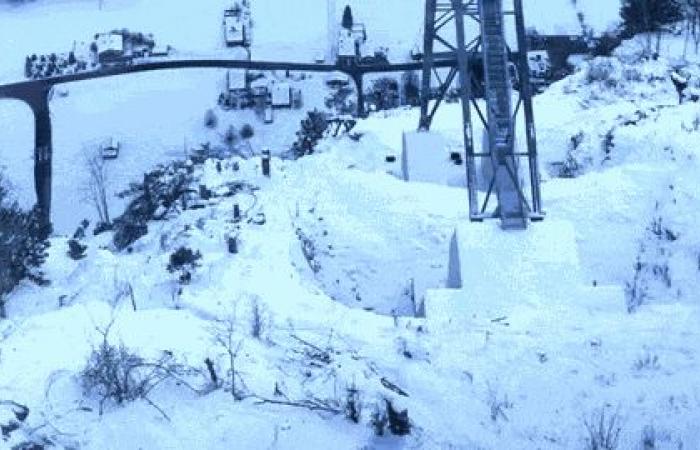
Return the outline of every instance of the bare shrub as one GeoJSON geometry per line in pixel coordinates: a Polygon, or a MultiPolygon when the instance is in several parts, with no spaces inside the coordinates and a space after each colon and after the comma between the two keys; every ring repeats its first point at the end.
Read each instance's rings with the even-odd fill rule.
{"type": "Polygon", "coordinates": [[[265,325],[265,321],[263,317],[263,312],[258,300],[253,298],[251,309],[251,336],[256,339],[260,339],[263,333],[263,329],[265,325]]]}
{"type": "Polygon", "coordinates": [[[362,406],[360,398],[360,392],[354,384],[347,388],[346,389],[346,395],[344,405],[344,409],[345,417],[349,420],[355,423],[359,423],[361,419],[362,413],[362,406]]]}
{"type": "Polygon", "coordinates": [[[80,374],[81,382],[86,394],[95,394],[100,398],[99,411],[102,415],[105,402],[111,401],[118,405],[140,399],[144,400],[157,409],[167,418],[167,415],[148,398],[149,393],[158,385],[171,378],[177,378],[181,382],[183,381],[177,376],[185,370],[181,365],[175,363],[172,352],[164,352],[160,358],[154,361],[147,360],[128,348],[122,343],[115,345],[110,342],[108,336],[112,323],[104,330],[98,330],[103,338],[99,346],[93,349],[85,367],[80,374]]]}
{"type": "Polygon", "coordinates": [[[654,427],[649,425],[647,425],[642,429],[641,446],[642,450],[654,450],[656,447],[656,443],[657,439],[656,435],[656,431],[654,427]]]}
{"type": "Polygon", "coordinates": [[[407,435],[411,433],[412,424],[409,418],[407,410],[400,411],[396,409],[391,400],[384,398],[384,409],[376,407],[371,416],[370,425],[377,436],[383,436],[387,429],[392,434],[400,436],[407,435]]]}
{"type": "Polygon", "coordinates": [[[658,370],[660,367],[658,360],[658,355],[648,352],[643,356],[641,356],[635,361],[633,366],[635,370],[640,371],[649,371],[658,370]]]}
{"type": "Polygon", "coordinates": [[[620,419],[618,412],[613,413],[612,415],[606,416],[605,409],[604,408],[591,415],[590,419],[584,419],[584,424],[588,433],[586,441],[586,450],[616,450],[618,446],[621,427],[619,423],[620,419]]]}

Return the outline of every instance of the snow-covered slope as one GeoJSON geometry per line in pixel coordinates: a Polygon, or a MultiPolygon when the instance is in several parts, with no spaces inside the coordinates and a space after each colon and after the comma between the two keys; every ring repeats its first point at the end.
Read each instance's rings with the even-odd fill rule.
{"type": "MultiPolygon", "coordinates": [[[[111,233],[85,237],[86,258],[69,259],[67,236],[91,206],[77,207],[81,148],[111,134],[124,141],[123,166],[111,173],[116,190],[162,161],[182,159],[183,147],[217,137],[227,124],[250,122],[255,118],[222,113],[218,132],[202,127],[203,110],[213,107],[224,74],[217,71],[166,72],[69,85],[69,97],[54,97],[57,209],[64,221],[52,244],[45,268],[50,287],[21,284],[8,298],[9,319],[0,321],[0,426],[17,417],[9,400],[28,406],[30,415],[0,439],[0,448],[48,439],[58,449],[382,449],[585,449],[591,423],[614,416],[620,429],[619,449],[644,448],[644,438],[659,449],[700,449],[699,306],[698,161],[698,104],[678,105],[666,58],[654,62],[598,60],[549,89],[535,101],[547,225],[565,222],[560,232],[540,241],[550,259],[563,264],[537,274],[540,291],[523,299],[490,295],[484,286],[446,292],[451,234],[457,227],[494,262],[508,255],[492,224],[468,224],[464,189],[398,180],[399,164],[385,158],[401,154],[401,132],[416,129],[418,111],[402,109],[374,115],[358,124],[359,142],[345,137],[324,139],[315,154],[294,162],[272,158],[272,178],[262,177],[259,158],[210,161],[194,168],[193,191],[204,185],[216,194],[197,208],[148,223],[149,233],[121,253],[112,248],[111,233]],[[84,389],[82,371],[105,335],[147,361],[170,362],[173,373],[143,399],[118,405],[84,389]],[[375,435],[373,413],[386,410],[385,399],[407,412],[413,427],[409,436],[375,435]],[[183,245],[203,255],[188,285],[167,270],[172,254],[183,245]],[[446,303],[456,302],[463,314],[413,318],[412,311],[430,288],[446,303]],[[361,408],[358,424],[346,418],[349,397],[361,408]],[[563,290],[571,269],[579,273],[580,289],[563,290]],[[246,215],[241,223],[232,218],[236,202],[246,215]],[[235,182],[254,187],[229,196],[235,182]],[[226,243],[235,235],[238,253],[229,253],[226,243]],[[629,297],[611,295],[627,289],[629,297]]],[[[142,28],[185,51],[222,52],[218,24],[223,3],[128,1],[81,2],[67,1],[1,7],[0,27],[3,49],[19,59],[0,63],[0,74],[14,74],[25,52],[44,50],[105,27],[142,28]],[[50,13],[55,20],[56,38],[47,33],[50,13]],[[18,37],[24,28],[32,30],[26,41],[18,37]]],[[[257,53],[271,58],[309,60],[318,46],[327,11],[310,1],[285,9],[275,0],[253,0],[256,31],[257,53]],[[291,10],[299,23],[323,24],[317,27],[289,26],[289,40],[278,37],[291,10]],[[288,41],[306,42],[291,56],[288,41]]],[[[0,134],[0,163],[29,203],[32,185],[30,112],[24,106],[3,101],[0,122],[9,123],[0,134]]],[[[356,18],[407,44],[420,27],[420,2],[415,0],[415,27],[386,17],[384,3],[357,0],[353,5],[356,18]]],[[[446,104],[437,114],[434,127],[455,149],[461,146],[460,107],[446,104]]],[[[256,145],[282,146],[297,127],[297,115],[256,131],[256,145]]],[[[611,2],[577,2],[592,22],[607,24],[611,2]]],[[[566,23],[541,2],[527,2],[538,22],[566,23]]],[[[522,268],[505,265],[483,279],[516,278],[522,268]]]]}

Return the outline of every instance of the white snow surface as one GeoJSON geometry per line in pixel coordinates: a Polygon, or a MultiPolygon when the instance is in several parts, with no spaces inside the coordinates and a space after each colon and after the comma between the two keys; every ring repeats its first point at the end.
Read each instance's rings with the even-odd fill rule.
{"type": "MultiPolygon", "coordinates": [[[[52,284],[43,288],[24,282],[8,296],[8,320],[0,320],[0,425],[7,423],[6,399],[29,406],[30,414],[20,429],[0,438],[0,449],[47,438],[59,449],[437,449],[586,449],[586,422],[596,421],[600,410],[619,415],[620,449],[642,449],[642,435],[654,429],[656,449],[700,449],[700,331],[700,278],[698,104],[678,104],[670,77],[679,42],[669,39],[665,54],[653,63],[631,58],[593,61],[537,98],[535,104],[548,235],[535,238],[545,257],[519,258],[521,266],[508,264],[509,247],[494,224],[468,224],[465,189],[430,183],[409,183],[399,180],[402,132],[415,130],[419,112],[407,109],[375,114],[358,124],[361,140],[325,138],[316,154],[294,161],[272,158],[272,178],[261,176],[259,158],[226,160],[220,174],[211,160],[194,170],[197,181],[216,191],[230,181],[245,181],[259,187],[255,200],[243,193],[149,224],[149,232],[127,253],[113,250],[110,233],[86,237],[87,257],[76,262],[67,256],[67,238],[81,218],[94,215],[90,205],[79,206],[83,148],[114,134],[125,146],[110,175],[115,192],[159,162],[181,158],[185,148],[214,137],[229,123],[253,122],[256,118],[221,112],[218,132],[203,129],[203,110],[214,108],[224,71],[183,71],[128,76],[69,85],[70,96],[53,99],[55,165],[54,190],[57,227],[44,269],[52,284]],[[110,339],[151,360],[167,354],[192,370],[155,388],[145,400],[116,405],[108,401],[99,415],[99,397],[83,392],[79,375],[110,322],[110,339]],[[537,273],[537,288],[524,298],[493,295],[486,285],[446,291],[451,236],[456,228],[493,264],[483,280],[517,279],[533,269],[528,260],[554,264],[537,273]],[[260,397],[276,400],[275,387],[290,400],[319,399],[342,402],[350,385],[359,389],[362,412],[358,425],[339,415],[259,402],[260,397]],[[220,376],[227,379],[228,354],[216,340],[223,320],[234,324],[233,340],[243,343],[236,362],[238,388],[256,396],[234,402],[229,386],[212,390],[203,360],[210,358],[220,376]],[[410,436],[375,436],[369,424],[372,411],[387,397],[408,413],[414,427],[410,436]],[[171,253],[182,245],[202,252],[201,266],[182,290],[166,268],[171,253]],[[411,279],[419,303],[428,291],[442,305],[459,305],[459,312],[421,318],[412,316],[411,279]],[[264,225],[231,223],[233,203],[267,218],[264,225]],[[313,240],[319,270],[313,272],[303,254],[296,230],[313,240]],[[632,314],[621,294],[629,282],[647,294],[632,314]],[[580,167],[574,179],[555,176],[568,154],[580,167]],[[255,303],[261,312],[263,327],[259,339],[250,334],[255,303]],[[237,233],[240,252],[228,254],[225,238],[237,233]],[[562,289],[571,269],[578,274],[579,289],[562,289]],[[320,361],[309,354],[314,348],[329,356],[320,361]],[[388,382],[400,387],[407,397],[390,390],[388,382]],[[130,285],[136,310],[125,290],[130,285]]],[[[61,50],[75,39],[116,26],[153,32],[157,39],[186,52],[223,53],[219,24],[224,2],[102,1],[37,1],[21,6],[0,5],[1,80],[15,80],[25,53],[61,50]]],[[[295,2],[293,18],[319,26],[288,26],[289,36],[279,34],[292,10],[273,0],[253,0],[254,56],[310,61],[326,32],[324,1],[295,2]]],[[[1,102],[0,167],[25,205],[32,202],[32,124],[29,109],[15,102],[1,102]]],[[[383,2],[352,2],[357,21],[385,23],[387,41],[405,42],[407,52],[421,27],[421,2],[415,1],[415,27],[388,20],[383,2]]],[[[257,124],[255,148],[272,143],[280,149],[292,138],[300,117],[290,114],[266,130],[257,124]]],[[[433,130],[442,133],[450,146],[461,145],[460,107],[446,104],[437,114],[433,130]]],[[[597,30],[616,18],[599,1],[577,1],[597,30]]],[[[525,2],[547,9],[535,17],[557,23],[551,2],[525,2]]],[[[478,279],[483,267],[474,266],[469,279],[478,279]]],[[[560,0],[566,18],[570,2],[560,0]]]]}

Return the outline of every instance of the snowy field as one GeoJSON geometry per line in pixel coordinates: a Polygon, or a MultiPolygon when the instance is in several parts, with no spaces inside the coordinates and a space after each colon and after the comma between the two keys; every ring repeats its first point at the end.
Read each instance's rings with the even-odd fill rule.
{"type": "MultiPolygon", "coordinates": [[[[218,111],[218,130],[203,127],[204,111],[215,106],[225,72],[213,70],[168,71],[67,84],[68,97],[53,97],[55,233],[44,269],[50,286],[22,283],[8,298],[8,319],[0,321],[0,425],[4,427],[16,417],[15,401],[30,409],[17,428],[0,434],[0,449],[39,448],[104,450],[161,449],[589,449],[590,429],[600,422],[620,431],[618,449],[700,449],[700,303],[699,161],[700,111],[697,103],[679,104],[669,75],[682,43],[666,36],[659,61],[638,61],[634,42],[627,42],[614,59],[593,61],[534,100],[546,220],[521,234],[502,234],[495,223],[469,224],[464,188],[399,180],[400,164],[385,157],[401,155],[402,132],[415,130],[419,112],[412,108],[373,114],[358,124],[359,139],[324,138],[315,154],[295,161],[272,158],[272,177],[261,176],[260,158],[227,158],[219,171],[212,160],[194,168],[192,189],[204,184],[216,194],[202,209],[189,209],[148,224],[149,233],[123,252],[113,249],[111,232],[84,238],[86,257],[77,261],[67,257],[68,238],[83,217],[95,218],[91,205],[84,201],[83,153],[106,136],[118,137],[125,147],[108,172],[115,192],[159,163],[182,159],[187,149],[219,138],[227,125],[254,124],[253,148],[286,149],[298,128],[299,112],[284,112],[269,126],[250,113],[218,111]],[[169,362],[172,372],[142,398],[119,405],[85,389],[81,372],[105,335],[151,364],[169,362]],[[376,413],[385,411],[386,400],[410,416],[411,434],[375,433],[376,413]],[[171,254],[183,245],[203,255],[188,285],[167,270],[171,254]],[[462,252],[460,274],[465,282],[461,289],[447,289],[451,239],[456,228],[462,252]],[[266,220],[234,222],[233,205],[240,204],[246,218],[266,220]],[[254,187],[225,197],[235,182],[254,187]],[[236,236],[237,254],[226,251],[229,237],[236,236]],[[426,317],[415,317],[414,308],[425,301],[426,317]],[[46,447],[19,447],[31,441],[46,447]]],[[[22,6],[0,5],[0,80],[17,80],[25,53],[55,51],[98,30],[124,27],[153,32],[157,39],[187,53],[224,54],[219,27],[224,0],[189,4],[156,0],[35,1],[22,6]]],[[[323,0],[304,0],[287,9],[276,0],[253,0],[253,58],[307,61],[326,46],[328,11],[323,0]]],[[[28,107],[9,101],[0,103],[0,168],[25,206],[33,202],[32,120],[28,107]]],[[[354,14],[394,56],[409,51],[421,31],[422,1],[354,1],[354,14]],[[383,13],[396,2],[406,11],[406,22],[383,13]]],[[[569,0],[527,2],[529,18],[543,31],[562,32],[579,26],[569,0]]],[[[433,126],[455,148],[461,144],[461,108],[453,103],[440,109],[433,126]]],[[[610,1],[578,0],[579,7],[595,30],[604,30],[617,19],[610,1]]],[[[322,103],[322,75],[304,81],[305,109],[322,103]]],[[[700,66],[688,64],[693,89],[700,89],[700,66]]],[[[124,205],[113,199],[113,215],[124,205]]],[[[336,2],[337,19],[345,3],[336,2]]]]}

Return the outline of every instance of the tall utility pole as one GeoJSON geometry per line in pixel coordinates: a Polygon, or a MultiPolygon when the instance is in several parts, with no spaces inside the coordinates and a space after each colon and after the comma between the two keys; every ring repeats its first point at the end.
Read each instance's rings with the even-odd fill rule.
{"type": "Polygon", "coordinates": [[[503,10],[503,0],[426,0],[424,35],[423,72],[419,129],[427,131],[453,80],[458,77],[462,111],[463,133],[470,216],[471,220],[478,221],[491,217],[500,218],[503,229],[525,229],[530,220],[538,220],[542,218],[537,152],[531,89],[527,56],[525,27],[521,0],[507,0],[513,4],[512,10],[503,10]],[[475,151],[472,123],[473,110],[483,123],[486,134],[482,151],[475,151]],[[522,106],[526,138],[526,151],[519,151],[515,144],[516,118],[522,106]],[[505,39],[507,17],[514,17],[514,30],[517,37],[518,52],[511,55],[505,39]],[[442,58],[456,59],[458,67],[451,69],[442,79],[435,65],[442,58]],[[484,196],[480,197],[477,186],[477,160],[481,163],[481,173],[488,177],[488,188],[484,196]],[[512,76],[509,68],[513,59],[517,70],[517,99],[513,98],[512,76]],[[474,87],[484,92],[486,112],[476,102],[474,87]],[[522,165],[528,166],[529,189],[521,181],[522,165]],[[483,73],[483,90],[480,77],[476,76],[477,70],[483,73]],[[496,205],[492,211],[487,211],[495,197],[496,205]],[[437,80],[437,87],[433,88],[433,80],[437,80]],[[446,50],[434,51],[439,46],[446,50]]]}

